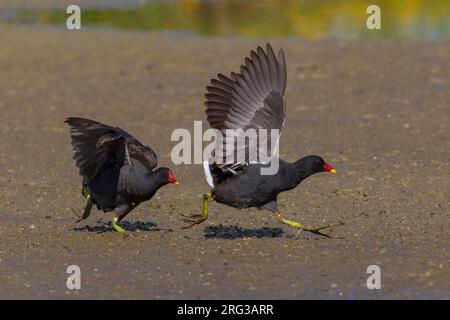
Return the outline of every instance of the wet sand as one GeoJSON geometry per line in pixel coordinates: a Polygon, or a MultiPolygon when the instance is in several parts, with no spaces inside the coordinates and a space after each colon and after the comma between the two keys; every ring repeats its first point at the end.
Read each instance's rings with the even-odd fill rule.
{"type": "Polygon", "coordinates": [[[193,129],[193,120],[204,120],[203,96],[208,80],[217,73],[237,68],[248,51],[271,39],[211,38],[162,34],[130,33],[86,29],[81,32],[69,32],[62,28],[21,26],[0,24],[1,43],[0,50],[0,298],[147,298],[252,298],[271,299],[336,298],[341,299],[364,298],[450,298],[449,245],[450,135],[450,43],[402,40],[352,41],[331,41],[272,40],[273,47],[285,49],[288,65],[288,117],[280,145],[281,158],[291,161],[308,154],[319,154],[338,169],[336,175],[322,174],[311,177],[291,192],[282,194],[279,199],[280,208],[286,216],[313,225],[342,221],[346,223],[329,231],[330,239],[307,233],[297,235],[297,231],[277,223],[270,213],[251,209],[239,211],[211,202],[210,218],[205,224],[185,231],[178,213],[191,214],[200,211],[202,194],[209,190],[199,165],[174,166],[170,161],[171,133],[174,128],[193,129]],[[120,126],[134,134],[158,153],[160,165],[170,166],[183,185],[165,187],[149,202],[142,204],[126,218],[125,226],[131,230],[127,237],[112,231],[108,224],[112,217],[97,211],[84,223],[74,224],[84,205],[80,192],[80,178],[73,162],[68,130],[63,121],[67,116],[81,116],[120,126]],[[66,287],[66,267],[73,264],[80,266],[82,274],[82,290],[69,291],[66,287]],[[380,265],[382,276],[382,290],[367,290],[367,266],[380,265]]]}

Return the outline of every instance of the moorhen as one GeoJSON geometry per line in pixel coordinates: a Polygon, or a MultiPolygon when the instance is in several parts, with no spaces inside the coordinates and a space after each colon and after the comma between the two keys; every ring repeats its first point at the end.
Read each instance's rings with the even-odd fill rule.
{"type": "Polygon", "coordinates": [[[157,165],[157,156],[151,148],[142,144],[133,136],[120,128],[107,125],[88,119],[70,117],[65,121],[70,127],[70,132],[74,154],[73,158],[83,179],[82,184],[82,193],[87,201],[82,217],[78,222],[88,217],[94,204],[101,210],[105,212],[114,212],[115,216],[112,221],[112,226],[119,232],[124,234],[125,230],[117,224],[140,203],[151,199],[159,188],[169,183],[178,184],[170,169],[163,167],[153,170],[157,165]]]}
{"type": "MultiPolygon", "coordinates": [[[[281,132],[285,120],[286,106],[284,96],[286,85],[286,63],[283,50],[279,51],[276,57],[271,46],[267,44],[266,52],[260,46],[245,59],[245,64],[241,66],[239,74],[232,72],[230,77],[218,73],[217,79],[212,79],[205,96],[206,113],[209,124],[222,135],[221,141],[226,141],[226,129],[269,129],[277,129],[281,132]]],[[[210,197],[218,202],[238,209],[253,207],[272,211],[279,222],[303,230],[315,232],[330,226],[316,227],[307,227],[300,223],[284,218],[277,207],[277,197],[279,193],[295,188],[301,181],[315,173],[324,172],[336,173],[335,169],[324,161],[320,156],[314,155],[306,156],[293,163],[289,163],[278,158],[279,164],[278,171],[273,175],[261,175],[261,168],[266,167],[268,162],[248,161],[249,155],[247,151],[244,161],[238,162],[233,158],[235,162],[218,161],[217,152],[212,161],[204,161],[204,171],[206,179],[212,190],[203,196],[203,208],[201,214],[186,216],[183,220],[188,223],[184,228],[189,228],[206,220],[208,216],[208,204],[210,197]]],[[[270,159],[274,159],[276,146],[274,152],[270,152],[270,159]]]]}

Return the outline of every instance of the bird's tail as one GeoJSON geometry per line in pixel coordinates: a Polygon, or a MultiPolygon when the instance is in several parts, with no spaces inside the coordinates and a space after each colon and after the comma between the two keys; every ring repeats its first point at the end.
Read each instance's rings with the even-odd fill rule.
{"type": "Polygon", "coordinates": [[[204,174],[207,182],[211,188],[214,188],[214,182],[213,178],[211,174],[211,168],[209,163],[206,159],[203,163],[204,174]]]}
{"type": "Polygon", "coordinates": [[[89,190],[86,184],[84,183],[83,182],[82,189],[82,194],[86,199],[87,200],[85,208],[83,213],[81,217],[77,222],[77,223],[89,217],[92,208],[94,203],[89,190]]]}

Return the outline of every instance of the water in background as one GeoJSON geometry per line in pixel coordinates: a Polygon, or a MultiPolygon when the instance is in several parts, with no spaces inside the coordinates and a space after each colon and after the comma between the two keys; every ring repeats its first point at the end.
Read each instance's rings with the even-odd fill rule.
{"type": "MultiPolygon", "coordinates": [[[[361,38],[404,37],[428,39],[448,39],[450,35],[450,0],[376,0],[253,0],[204,0],[148,1],[143,0],[140,5],[132,6],[97,7],[82,8],[82,25],[124,29],[129,30],[189,32],[209,36],[283,37],[299,37],[307,39],[330,38],[361,38]],[[382,30],[367,30],[366,23],[367,16],[366,9],[369,4],[378,4],[381,8],[382,30]]],[[[56,24],[64,25],[67,17],[64,9],[36,10],[18,10],[10,20],[14,22],[56,24]]]]}

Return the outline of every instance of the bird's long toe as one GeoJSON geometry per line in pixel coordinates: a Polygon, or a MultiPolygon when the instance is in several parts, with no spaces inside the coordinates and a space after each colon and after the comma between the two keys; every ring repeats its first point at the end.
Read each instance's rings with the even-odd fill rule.
{"type": "Polygon", "coordinates": [[[126,233],[126,230],[121,227],[118,223],[118,218],[116,217],[114,217],[111,223],[112,227],[117,231],[120,233],[126,233]]]}
{"type": "Polygon", "coordinates": [[[185,229],[187,229],[199,224],[200,224],[206,220],[206,219],[203,215],[199,214],[196,214],[188,216],[181,214],[179,214],[183,217],[182,220],[184,222],[188,224],[182,228],[185,229]]]}
{"type": "Polygon", "coordinates": [[[332,228],[336,226],[340,226],[344,224],[343,222],[339,222],[335,224],[330,224],[323,226],[318,227],[314,227],[304,226],[300,227],[300,229],[299,233],[303,232],[301,231],[306,231],[319,235],[329,238],[333,238],[327,234],[321,232],[321,230],[332,228]]]}
{"type": "Polygon", "coordinates": [[[324,226],[314,227],[308,226],[304,226],[300,228],[304,231],[309,231],[314,232],[318,231],[332,227],[332,225],[326,225],[324,226]]]}

